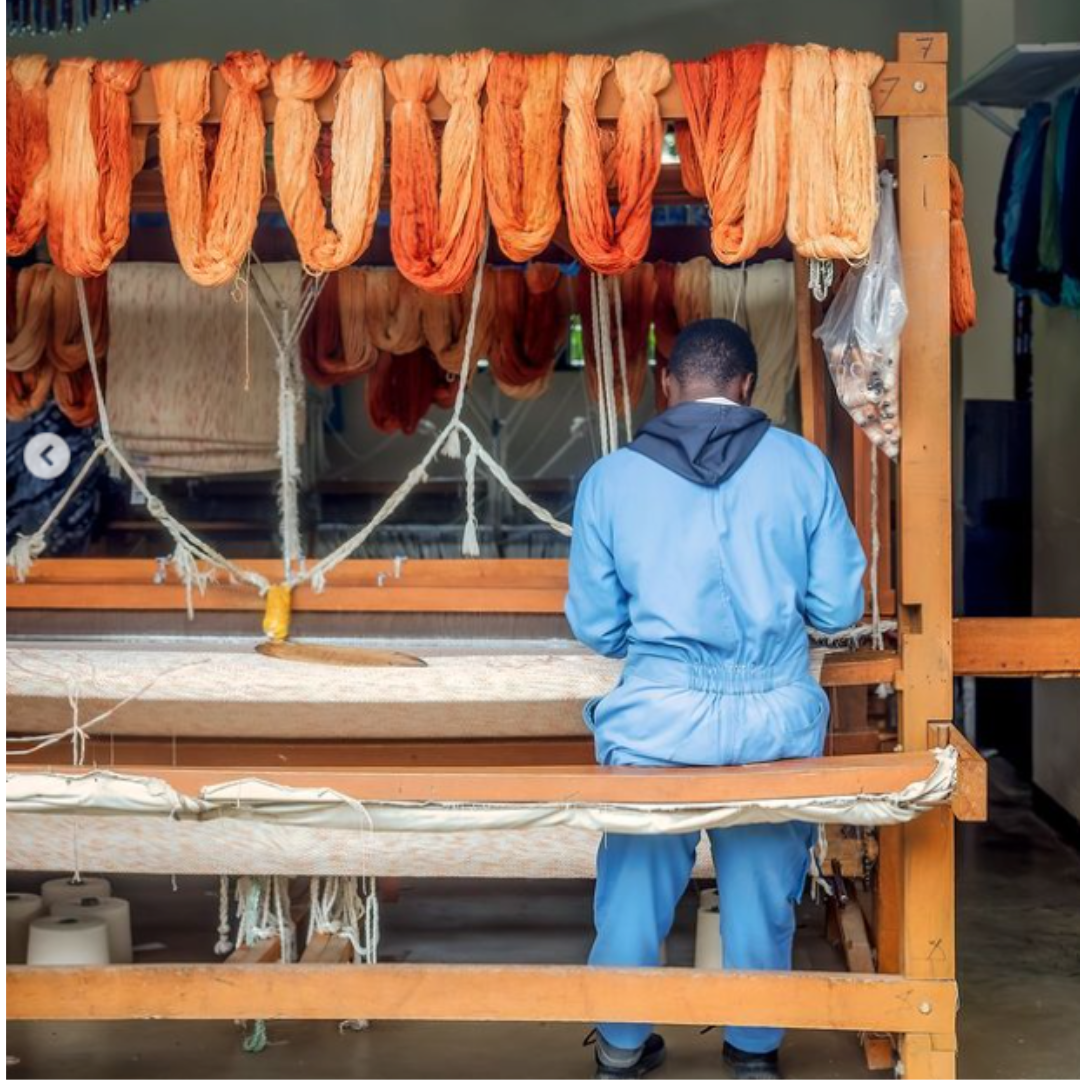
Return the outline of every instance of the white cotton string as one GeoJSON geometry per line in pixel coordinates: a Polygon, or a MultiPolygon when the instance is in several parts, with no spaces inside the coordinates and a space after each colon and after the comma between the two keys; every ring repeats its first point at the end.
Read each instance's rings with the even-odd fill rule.
{"type": "Polygon", "coordinates": [[[462,545],[462,553],[464,557],[479,557],[481,553],[478,535],[478,524],[476,510],[476,471],[478,454],[476,438],[470,438],[470,447],[465,461],[466,499],[466,521],[463,532],[462,545]]]}
{"type": "Polygon", "coordinates": [[[85,349],[90,367],[98,406],[98,420],[105,443],[112,446],[112,436],[109,418],[105,404],[105,397],[95,354],[93,335],[83,279],[76,276],[75,285],[85,349]]]}
{"type": "Polygon", "coordinates": [[[880,610],[879,579],[881,541],[879,526],[879,472],[878,449],[871,445],[870,454],[871,470],[870,487],[871,545],[870,575],[872,647],[878,650],[884,649],[884,637],[880,610]]]}
{"type": "Polygon", "coordinates": [[[229,904],[229,880],[227,875],[221,875],[219,881],[218,939],[214,947],[214,954],[221,956],[227,955],[234,949],[230,937],[229,904]]]}
{"type": "Polygon", "coordinates": [[[108,451],[108,444],[100,440],[60,499],[39,527],[30,535],[19,534],[7,556],[7,564],[12,567],[17,581],[24,582],[33,564],[46,549],[46,536],[90,473],[98,461],[108,451]]]}
{"type": "Polygon", "coordinates": [[[611,450],[607,426],[607,411],[605,389],[603,374],[603,351],[601,343],[600,318],[600,305],[598,275],[590,271],[590,302],[592,314],[593,353],[597,370],[598,388],[597,398],[601,455],[606,456],[611,450]]]}
{"type": "Polygon", "coordinates": [[[823,302],[827,297],[834,280],[834,267],[831,260],[822,260],[815,258],[810,258],[808,268],[808,286],[815,299],[819,302],[823,302]]]}
{"type": "Polygon", "coordinates": [[[598,343],[597,360],[599,380],[599,395],[602,419],[602,435],[606,427],[607,435],[605,455],[618,448],[619,442],[616,398],[615,393],[615,364],[611,338],[611,308],[609,296],[609,280],[601,275],[593,275],[595,288],[594,297],[594,323],[598,343]]]}
{"type": "Polygon", "coordinates": [[[459,374],[459,385],[449,425],[450,435],[443,448],[444,456],[458,460],[461,456],[461,446],[458,430],[470,380],[475,340],[490,234],[485,217],[484,242],[477,261],[469,316],[464,344],[462,364],[459,374]]]}
{"type": "Polygon", "coordinates": [[[621,280],[615,278],[609,284],[613,297],[615,317],[615,330],[618,353],[620,380],[622,393],[624,418],[627,442],[631,441],[633,437],[632,404],[630,398],[627,357],[623,329],[623,311],[621,295],[621,280]]]}
{"type": "MultiPolygon", "coordinates": [[[[205,664],[207,660],[199,660],[161,671],[135,692],[86,722],[80,722],[78,708],[80,690],[77,684],[69,684],[68,698],[73,710],[72,724],[61,731],[47,734],[22,736],[6,736],[7,756],[27,756],[71,738],[74,750],[79,755],[75,765],[82,765],[85,754],[85,747],[90,730],[103,723],[125,706],[140,698],[162,679],[170,675],[205,664]],[[12,749],[12,744],[26,747],[22,749],[12,749]]],[[[9,657],[8,665],[20,666],[9,657]]]]}
{"type": "Polygon", "coordinates": [[[519,487],[513,481],[503,467],[486,449],[475,434],[463,423],[461,428],[479,459],[494,479],[505,489],[512,499],[528,511],[542,523],[561,535],[569,538],[572,534],[572,527],[556,518],[546,509],[535,502],[519,487]]]}

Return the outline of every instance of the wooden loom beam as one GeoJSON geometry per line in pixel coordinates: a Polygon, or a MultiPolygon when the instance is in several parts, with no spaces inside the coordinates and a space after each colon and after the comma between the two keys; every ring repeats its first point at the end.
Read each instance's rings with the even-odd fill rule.
{"type": "MultiPolygon", "coordinates": [[[[876,115],[882,117],[940,115],[946,107],[945,67],[938,63],[905,58],[898,62],[887,63],[872,88],[876,115]]],[[[159,116],[151,75],[148,70],[143,76],[131,100],[133,124],[143,126],[156,126],[159,116]]],[[[615,85],[614,74],[609,74],[604,80],[597,106],[597,117],[604,122],[617,120],[621,99],[615,85]]],[[[673,80],[658,97],[662,117],[668,121],[685,119],[686,113],[677,83],[673,80]]],[[[204,123],[219,123],[228,88],[216,67],[211,74],[210,108],[204,123]]],[[[335,97],[344,71],[340,69],[334,85],[315,105],[322,122],[330,122],[333,118],[335,97]]],[[[448,104],[439,92],[428,103],[429,114],[435,121],[444,121],[448,115],[448,104]]],[[[261,94],[264,118],[272,124],[277,100],[269,88],[261,94]]],[[[387,118],[394,103],[388,88],[385,93],[387,118]]]]}
{"type": "Polygon", "coordinates": [[[573,1022],[592,1021],[599,1012],[614,1021],[699,1025],[729,1023],[819,1029],[908,1031],[939,1035],[948,1032],[956,1006],[956,984],[946,981],[835,973],[709,972],[690,969],[628,969],[538,965],[406,964],[359,965],[305,963],[294,965],[119,965],[95,968],[7,967],[8,1020],[229,1019],[338,1019],[354,1002],[369,1019],[410,1019],[506,1021],[525,1020],[573,1022]]]}

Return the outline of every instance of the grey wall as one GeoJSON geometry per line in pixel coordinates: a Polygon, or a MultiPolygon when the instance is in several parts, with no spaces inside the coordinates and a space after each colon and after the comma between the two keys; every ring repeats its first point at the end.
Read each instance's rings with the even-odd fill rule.
{"type": "Polygon", "coordinates": [[[149,62],[186,56],[221,57],[227,50],[261,48],[274,57],[300,48],[312,54],[340,57],[355,48],[373,49],[389,56],[425,51],[442,53],[479,47],[535,52],[547,50],[619,52],[651,48],[673,57],[695,56],[718,48],[760,39],[801,42],[813,40],[892,53],[897,30],[934,29],[936,0],[910,0],[902,5],[886,0],[831,0],[827,3],[796,0],[547,0],[531,3],[514,0],[150,0],[136,11],[79,35],[9,41],[9,52],[42,51],[51,56],[90,55],[98,57],[137,56],[149,62]]]}

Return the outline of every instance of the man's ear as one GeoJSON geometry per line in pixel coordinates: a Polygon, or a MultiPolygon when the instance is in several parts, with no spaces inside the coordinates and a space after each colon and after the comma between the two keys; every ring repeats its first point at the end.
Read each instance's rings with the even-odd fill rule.
{"type": "Polygon", "coordinates": [[[664,367],[661,372],[661,386],[665,400],[670,403],[671,397],[671,379],[668,368],[664,367]]]}
{"type": "Polygon", "coordinates": [[[747,405],[751,404],[754,392],[756,388],[757,376],[751,372],[743,377],[741,389],[743,402],[747,405]]]}

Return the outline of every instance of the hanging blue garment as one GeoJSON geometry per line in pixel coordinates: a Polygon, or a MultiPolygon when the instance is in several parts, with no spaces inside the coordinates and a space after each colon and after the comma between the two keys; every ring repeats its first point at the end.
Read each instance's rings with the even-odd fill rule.
{"type": "MultiPolygon", "coordinates": [[[[30,535],[37,529],[61,497],[74,476],[93,452],[97,429],[78,429],[66,419],[53,402],[25,421],[7,424],[6,476],[7,480],[7,521],[6,538],[8,550],[20,534],[30,535]],[[49,480],[35,478],[25,465],[24,450],[30,439],[39,433],[56,433],[64,439],[71,453],[70,465],[62,476],[49,480]]],[[[82,554],[88,549],[98,519],[107,481],[107,471],[100,461],[97,466],[82,484],[52,528],[47,538],[47,556],[82,554]]]]}
{"type": "Polygon", "coordinates": [[[995,207],[993,256],[995,273],[1008,274],[1006,258],[1006,226],[1007,210],[1010,202],[1015,181],[1016,164],[1021,144],[1021,134],[1018,129],[1012,136],[1005,158],[995,207]]]}
{"type": "Polygon", "coordinates": [[[1008,279],[1018,291],[1036,294],[1046,304],[1056,306],[1060,300],[1061,274],[1044,268],[1041,263],[1039,242],[1042,221],[1043,173],[1046,160],[1046,144],[1050,128],[1050,106],[1043,103],[1031,107],[1025,115],[1022,126],[1032,118],[1018,158],[1017,178],[1023,186],[1010,199],[1010,214],[1016,209],[1015,224],[1011,234],[1013,242],[1008,264],[1008,279]]]}
{"type": "Polygon", "coordinates": [[[1062,302],[1074,309],[1080,309],[1080,90],[1071,90],[1065,97],[1069,98],[1068,111],[1068,123],[1062,125],[1059,134],[1061,141],[1056,158],[1056,163],[1059,180],[1059,241],[1061,253],[1062,287],[1062,302]]]}

